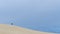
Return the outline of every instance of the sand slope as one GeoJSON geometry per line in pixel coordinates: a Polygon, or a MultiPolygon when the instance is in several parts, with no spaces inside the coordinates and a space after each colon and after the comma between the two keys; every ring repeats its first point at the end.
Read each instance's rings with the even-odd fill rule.
{"type": "Polygon", "coordinates": [[[54,33],[50,33],[42,32],[31,30],[28,29],[15,26],[8,25],[2,24],[0,24],[0,34],[52,34],[54,33]]]}

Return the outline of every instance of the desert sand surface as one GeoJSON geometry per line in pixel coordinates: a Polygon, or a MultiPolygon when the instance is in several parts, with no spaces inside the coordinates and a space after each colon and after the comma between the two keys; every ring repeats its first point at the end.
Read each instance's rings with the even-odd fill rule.
{"type": "Polygon", "coordinates": [[[0,24],[0,34],[55,34],[53,33],[43,32],[32,30],[20,27],[11,25],[4,24],[0,24]]]}

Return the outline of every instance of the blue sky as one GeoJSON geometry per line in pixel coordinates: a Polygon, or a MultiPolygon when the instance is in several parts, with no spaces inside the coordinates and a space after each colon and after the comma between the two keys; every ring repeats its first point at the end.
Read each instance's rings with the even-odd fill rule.
{"type": "Polygon", "coordinates": [[[15,25],[28,28],[41,31],[55,32],[60,32],[60,0],[0,0],[0,23],[3,24],[10,24],[12,21],[15,25]]]}

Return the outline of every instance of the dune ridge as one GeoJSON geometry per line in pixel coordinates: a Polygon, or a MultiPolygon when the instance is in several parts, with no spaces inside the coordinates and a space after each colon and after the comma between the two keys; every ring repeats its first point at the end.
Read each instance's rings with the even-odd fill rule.
{"type": "Polygon", "coordinates": [[[53,33],[44,32],[32,30],[20,27],[12,25],[2,24],[0,24],[0,34],[55,34],[53,33]]]}

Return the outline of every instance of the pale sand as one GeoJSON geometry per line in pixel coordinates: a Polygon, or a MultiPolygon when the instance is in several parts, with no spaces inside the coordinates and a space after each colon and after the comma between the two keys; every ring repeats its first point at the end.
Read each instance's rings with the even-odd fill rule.
{"type": "Polygon", "coordinates": [[[52,34],[54,33],[50,33],[44,32],[36,31],[24,28],[21,27],[8,25],[4,24],[0,24],[0,34],[52,34]]]}

